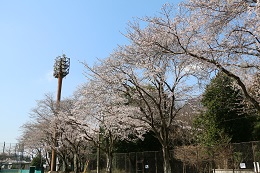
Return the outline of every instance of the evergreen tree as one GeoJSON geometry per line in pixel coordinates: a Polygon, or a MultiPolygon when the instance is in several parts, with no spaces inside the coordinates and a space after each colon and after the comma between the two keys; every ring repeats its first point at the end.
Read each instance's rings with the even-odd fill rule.
{"type": "Polygon", "coordinates": [[[249,115],[243,111],[245,107],[243,103],[243,98],[240,90],[237,88],[232,79],[223,73],[219,72],[217,75],[206,88],[205,92],[202,97],[202,104],[206,109],[195,121],[195,126],[199,131],[197,140],[202,143],[206,145],[210,146],[222,143],[235,142],[244,142],[249,141],[253,139],[253,129],[254,125],[255,117],[251,115],[249,115]]]}
{"type": "Polygon", "coordinates": [[[34,157],[31,163],[31,166],[36,166],[38,168],[42,167],[44,165],[42,164],[46,162],[46,160],[39,154],[37,154],[36,157],[34,157]]]}

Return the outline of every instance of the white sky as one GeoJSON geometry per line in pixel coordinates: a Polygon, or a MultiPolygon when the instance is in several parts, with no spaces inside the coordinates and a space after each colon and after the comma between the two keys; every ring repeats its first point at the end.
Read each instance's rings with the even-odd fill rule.
{"type": "MultiPolygon", "coordinates": [[[[0,0],[0,7],[0,78],[1,82],[0,89],[1,94],[0,99],[0,143],[15,143],[21,133],[20,128],[25,122],[29,121],[29,113],[36,105],[36,100],[44,99],[44,94],[49,93],[56,95],[57,85],[57,80],[52,76],[54,61],[56,57],[65,53],[71,60],[70,74],[63,80],[62,97],[70,96],[75,91],[77,86],[85,82],[85,78],[83,74],[84,67],[79,61],[84,61],[90,64],[96,61],[96,58],[105,58],[119,45],[127,44],[127,39],[120,33],[125,33],[128,21],[132,21],[136,17],[153,16],[159,13],[161,6],[169,1],[163,0],[90,0],[0,0]]],[[[177,4],[179,0],[171,1],[177,4]]]]}

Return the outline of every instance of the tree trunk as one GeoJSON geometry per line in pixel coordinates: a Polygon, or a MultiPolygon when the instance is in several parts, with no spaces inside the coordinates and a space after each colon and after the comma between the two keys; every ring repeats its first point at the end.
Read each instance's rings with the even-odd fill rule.
{"type": "Polygon", "coordinates": [[[113,145],[114,143],[111,132],[109,132],[109,137],[106,137],[105,140],[105,144],[106,162],[107,160],[106,167],[106,173],[112,173],[112,167],[113,151],[113,145]]]}
{"type": "Polygon", "coordinates": [[[74,173],[79,173],[78,164],[78,158],[76,153],[74,153],[74,161],[73,159],[74,163],[74,173]]]}
{"type": "Polygon", "coordinates": [[[66,163],[64,159],[62,161],[62,171],[65,172],[66,172],[66,163]]]}
{"type": "Polygon", "coordinates": [[[112,161],[113,157],[112,156],[112,152],[111,154],[110,152],[106,154],[106,173],[111,173],[112,171],[112,161]]]}
{"type": "Polygon", "coordinates": [[[169,146],[162,146],[163,156],[163,163],[164,173],[171,173],[170,157],[170,153],[168,147],[169,146]]]}
{"type": "Polygon", "coordinates": [[[61,153],[59,158],[61,159],[60,162],[62,162],[62,169],[61,167],[62,171],[62,172],[67,173],[69,172],[68,168],[69,162],[68,164],[67,153],[61,153]]]}

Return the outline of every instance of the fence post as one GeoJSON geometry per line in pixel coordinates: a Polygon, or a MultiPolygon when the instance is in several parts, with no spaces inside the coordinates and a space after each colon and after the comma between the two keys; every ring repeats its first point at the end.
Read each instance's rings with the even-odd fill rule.
{"type": "Polygon", "coordinates": [[[125,163],[125,172],[127,172],[127,157],[126,153],[124,153],[125,163]]]}
{"type": "Polygon", "coordinates": [[[183,165],[183,173],[186,173],[186,151],[184,147],[183,149],[184,153],[183,151],[184,154],[183,165]]]}
{"type": "Polygon", "coordinates": [[[197,171],[200,171],[199,162],[199,155],[198,146],[196,146],[196,157],[197,167],[197,171]]]}
{"type": "Polygon", "coordinates": [[[128,160],[129,158],[129,164],[128,162],[129,166],[129,173],[131,172],[132,168],[131,169],[132,165],[131,167],[131,161],[130,152],[127,154],[129,155],[128,160]]]}
{"type": "Polygon", "coordinates": [[[234,157],[234,152],[233,148],[235,147],[231,147],[234,145],[230,144],[229,143],[230,147],[230,150],[232,154],[232,164],[233,166],[232,167],[233,173],[235,172],[234,157]]]}
{"type": "Polygon", "coordinates": [[[212,152],[213,151],[212,155],[213,153],[213,163],[212,161],[213,166],[212,164],[213,169],[213,173],[215,173],[215,149],[214,151],[212,146],[211,147],[212,152]]]}
{"type": "Polygon", "coordinates": [[[155,168],[156,168],[155,172],[157,173],[158,169],[158,167],[157,163],[158,165],[157,160],[157,152],[155,150],[155,168]]]}
{"type": "Polygon", "coordinates": [[[255,156],[256,155],[255,152],[256,145],[255,147],[254,142],[251,142],[252,146],[253,155],[254,165],[256,172],[257,173],[259,172],[258,167],[255,156]]]}

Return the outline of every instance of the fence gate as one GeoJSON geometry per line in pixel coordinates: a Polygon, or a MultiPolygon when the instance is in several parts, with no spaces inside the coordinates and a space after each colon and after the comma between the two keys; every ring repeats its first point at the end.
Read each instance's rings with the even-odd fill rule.
{"type": "Polygon", "coordinates": [[[144,173],[144,161],[142,160],[136,160],[136,173],[144,173]]]}

